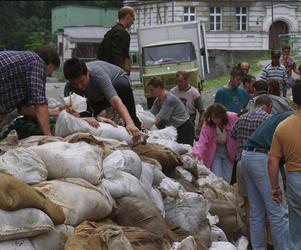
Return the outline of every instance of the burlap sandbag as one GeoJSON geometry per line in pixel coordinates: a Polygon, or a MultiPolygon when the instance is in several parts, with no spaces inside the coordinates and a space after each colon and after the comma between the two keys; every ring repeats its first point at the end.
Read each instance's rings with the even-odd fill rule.
{"type": "Polygon", "coordinates": [[[165,223],[163,219],[159,209],[155,207],[152,203],[135,197],[124,197],[116,200],[117,208],[114,212],[114,216],[113,221],[117,223],[118,225],[139,227],[143,228],[157,236],[163,237],[165,230],[165,223]]]}
{"type": "Polygon", "coordinates": [[[54,224],[62,224],[65,220],[65,216],[61,207],[53,203],[46,199],[44,195],[40,193],[28,185],[20,181],[14,177],[6,174],[0,173],[0,208],[7,211],[17,210],[23,208],[36,208],[41,210],[47,214],[52,220],[54,224]]]}
{"type": "Polygon", "coordinates": [[[175,167],[183,165],[183,162],[181,156],[168,148],[164,146],[157,144],[151,144],[148,143],[144,144],[138,144],[132,147],[132,150],[136,152],[138,155],[142,156],[146,156],[152,158],[156,160],[161,164],[163,172],[165,172],[174,169],[175,167]]]}
{"type": "Polygon", "coordinates": [[[211,204],[211,207],[209,211],[211,215],[218,215],[219,219],[217,226],[222,229],[225,233],[229,241],[238,239],[237,238],[244,229],[245,231],[245,226],[243,222],[237,207],[233,202],[219,199],[212,199],[210,200],[211,204]]]}
{"type": "Polygon", "coordinates": [[[68,239],[65,245],[65,250],[105,250],[109,249],[120,250],[132,250],[131,244],[125,236],[122,230],[119,226],[111,224],[104,224],[98,223],[91,221],[84,221],[75,228],[75,235],[74,235],[68,239]]]}

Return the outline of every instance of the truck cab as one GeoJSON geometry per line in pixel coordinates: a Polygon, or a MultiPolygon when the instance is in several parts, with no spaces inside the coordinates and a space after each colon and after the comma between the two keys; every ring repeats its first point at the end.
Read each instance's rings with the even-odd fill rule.
{"type": "Polygon", "coordinates": [[[191,85],[201,90],[202,83],[205,74],[203,58],[207,56],[205,49],[204,42],[202,43],[201,36],[202,38],[200,23],[196,22],[191,23],[181,23],[160,25],[142,28],[138,30],[138,40],[139,50],[141,57],[140,74],[144,87],[144,91],[148,108],[150,108],[155,98],[151,96],[148,90],[147,83],[150,78],[154,76],[160,77],[163,80],[166,90],[169,90],[175,86],[175,76],[177,71],[184,70],[189,73],[191,85]]]}

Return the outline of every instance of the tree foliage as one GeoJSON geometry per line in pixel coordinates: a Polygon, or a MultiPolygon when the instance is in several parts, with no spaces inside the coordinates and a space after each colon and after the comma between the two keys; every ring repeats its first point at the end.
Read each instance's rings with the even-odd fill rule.
{"type": "Polygon", "coordinates": [[[94,6],[103,7],[118,7],[122,6],[122,0],[108,0],[106,1],[0,1],[0,7],[1,11],[0,20],[0,50],[22,50],[26,49],[31,50],[35,50],[43,46],[51,44],[55,42],[52,34],[51,33],[51,10],[57,6],[70,5],[94,6]]]}

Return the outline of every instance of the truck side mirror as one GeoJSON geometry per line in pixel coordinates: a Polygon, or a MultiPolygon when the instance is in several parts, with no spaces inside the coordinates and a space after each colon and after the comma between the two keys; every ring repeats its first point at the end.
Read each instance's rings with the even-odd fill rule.
{"type": "Polygon", "coordinates": [[[205,56],[206,55],[206,51],[204,47],[203,46],[200,50],[200,52],[201,56],[205,56]]]}

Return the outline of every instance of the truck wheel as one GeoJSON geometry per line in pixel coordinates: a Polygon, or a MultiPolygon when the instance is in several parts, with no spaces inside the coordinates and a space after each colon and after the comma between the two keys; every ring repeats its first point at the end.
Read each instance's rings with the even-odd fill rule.
{"type": "Polygon", "coordinates": [[[152,106],[154,102],[155,98],[156,97],[147,97],[147,107],[149,110],[152,106]]]}

